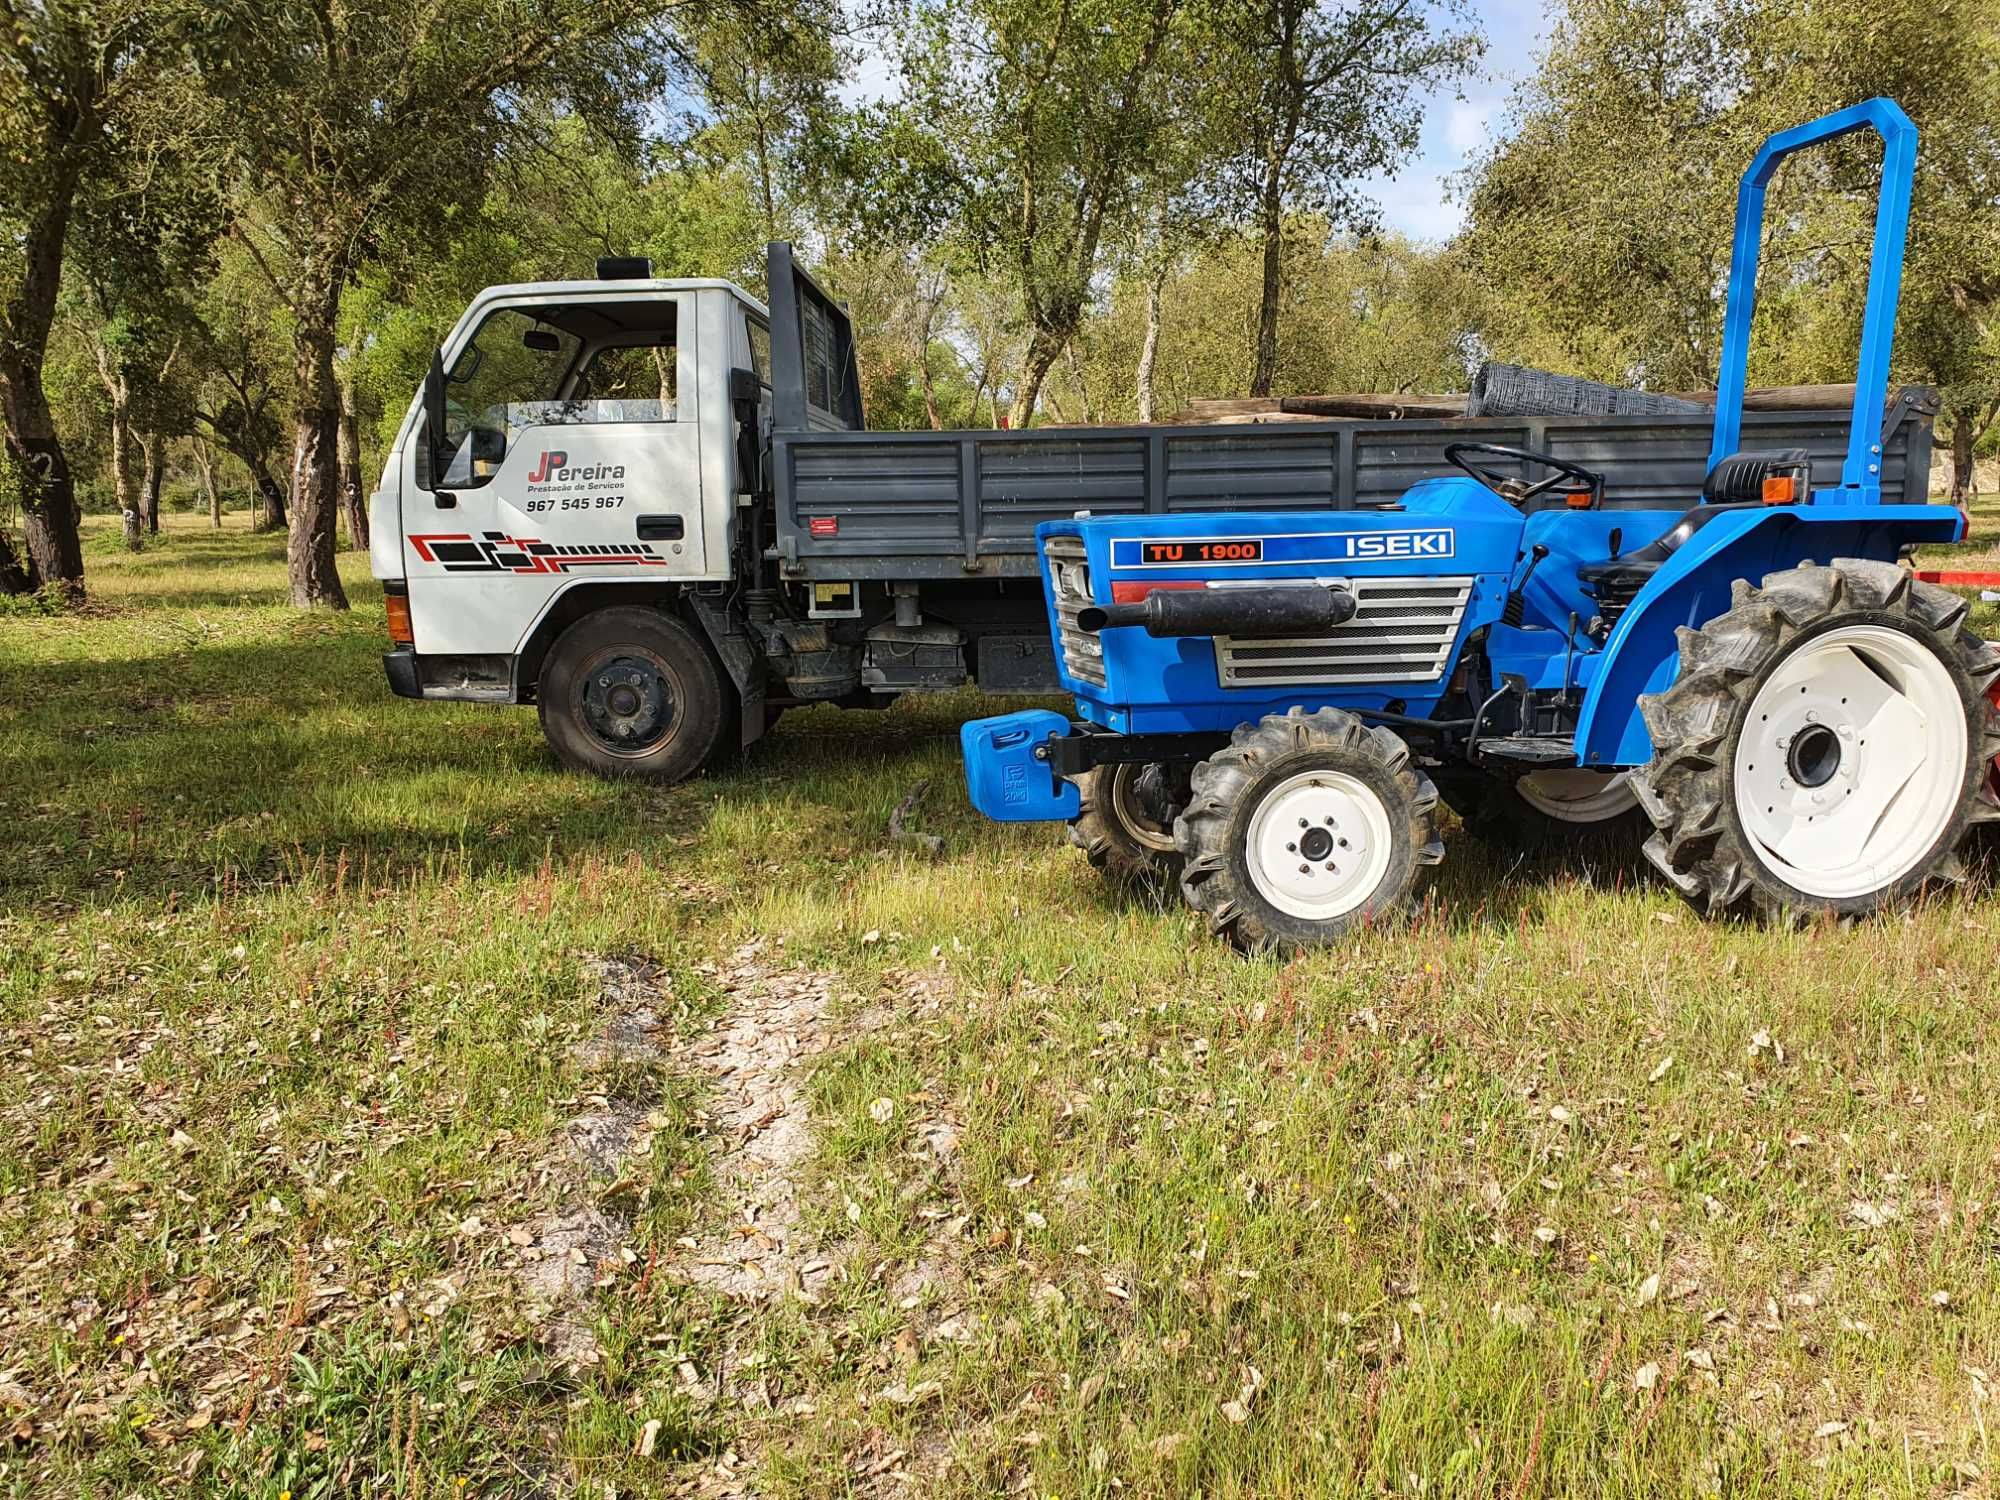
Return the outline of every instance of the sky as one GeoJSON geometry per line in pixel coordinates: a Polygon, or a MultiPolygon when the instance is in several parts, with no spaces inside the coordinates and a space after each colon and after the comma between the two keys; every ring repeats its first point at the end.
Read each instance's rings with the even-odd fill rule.
{"type": "Polygon", "coordinates": [[[1546,26],[1542,0],[1469,0],[1469,8],[1488,41],[1480,74],[1462,85],[1463,100],[1448,88],[1428,98],[1419,153],[1393,176],[1369,178],[1364,191],[1379,205],[1386,225],[1419,240],[1440,241],[1450,237],[1462,224],[1463,206],[1450,200],[1448,179],[1462,168],[1502,125],[1508,97],[1514,83],[1530,72],[1546,26]]]}
{"type": "MultiPolygon", "coordinates": [[[[1441,241],[1450,237],[1462,223],[1463,207],[1449,200],[1447,179],[1462,168],[1500,125],[1511,86],[1529,72],[1546,26],[1542,0],[1467,0],[1468,8],[1488,43],[1480,73],[1457,90],[1445,89],[1428,97],[1420,149],[1396,175],[1371,177],[1365,184],[1366,194],[1379,205],[1386,225],[1419,240],[1441,241]]],[[[886,60],[879,53],[862,56],[856,73],[842,93],[850,102],[880,97],[894,90],[895,80],[886,60]]]]}

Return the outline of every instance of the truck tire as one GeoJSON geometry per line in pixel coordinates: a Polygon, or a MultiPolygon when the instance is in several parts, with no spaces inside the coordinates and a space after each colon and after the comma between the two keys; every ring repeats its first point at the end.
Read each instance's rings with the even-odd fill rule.
{"type": "Polygon", "coordinates": [[[538,690],[538,714],[547,742],[566,766],[607,778],[674,783],[695,773],[711,760],[728,728],[729,697],[718,662],[697,634],[672,616],[644,607],[611,607],[583,616],[559,636],[544,659],[538,690]]]}
{"type": "Polygon", "coordinates": [[[1085,852],[1090,864],[1120,886],[1138,886],[1160,883],[1178,876],[1183,862],[1171,822],[1160,822],[1146,810],[1141,797],[1140,777],[1151,769],[1167,775],[1169,768],[1128,763],[1099,767],[1074,779],[1080,791],[1080,811],[1067,827],[1070,842],[1085,852]]]}
{"type": "Polygon", "coordinates": [[[1442,795],[1475,838],[1517,850],[1567,845],[1581,839],[1600,845],[1629,841],[1635,847],[1652,825],[1640,809],[1627,773],[1597,772],[1586,768],[1548,768],[1513,778],[1479,773],[1448,788],[1440,783],[1442,795]]]}
{"type": "Polygon", "coordinates": [[[1193,768],[1191,801],[1175,826],[1184,861],[1180,885],[1187,901],[1207,916],[1211,930],[1247,952],[1269,950],[1290,953],[1334,942],[1357,928],[1401,918],[1409,912],[1422,870],[1443,858],[1433,822],[1437,790],[1412,760],[1408,746],[1387,727],[1368,727],[1347,713],[1327,707],[1311,713],[1298,708],[1236,729],[1230,746],[1193,768]]]}
{"type": "Polygon", "coordinates": [[[1631,782],[1656,830],[1645,846],[1648,857],[1698,910],[1717,917],[1748,907],[1768,916],[1856,915],[1906,905],[1929,885],[1962,878],[1960,848],[1972,826],[2000,818],[1990,770],[2000,743],[2000,717],[1986,693],[2000,671],[2000,652],[1963,629],[1967,602],[1888,563],[1841,558],[1828,567],[1808,564],[1733,587],[1732,608],[1700,629],[1679,629],[1680,675],[1668,690],[1639,700],[1656,752],[1631,782]]]}

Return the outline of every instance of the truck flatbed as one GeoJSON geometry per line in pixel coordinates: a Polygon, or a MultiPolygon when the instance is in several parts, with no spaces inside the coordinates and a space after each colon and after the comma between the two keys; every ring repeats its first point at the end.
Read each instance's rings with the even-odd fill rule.
{"type": "MultiPolygon", "coordinates": [[[[1086,511],[1099,515],[1388,508],[1420,479],[1453,472],[1442,456],[1446,443],[1475,440],[1548,452],[1605,474],[1607,508],[1653,510],[1699,491],[1706,471],[1713,418],[1695,415],[1334,420],[1276,425],[1152,426],[927,432],[778,431],[771,438],[776,558],[783,576],[804,581],[1037,577],[1033,530],[1040,523],[1086,511]]],[[[1883,427],[1884,498],[1917,504],[1927,498],[1935,395],[1923,387],[1893,392],[1883,427]]],[[[1745,447],[1809,449],[1816,483],[1837,482],[1848,439],[1845,411],[1747,412],[1742,420],[1745,447]]]]}

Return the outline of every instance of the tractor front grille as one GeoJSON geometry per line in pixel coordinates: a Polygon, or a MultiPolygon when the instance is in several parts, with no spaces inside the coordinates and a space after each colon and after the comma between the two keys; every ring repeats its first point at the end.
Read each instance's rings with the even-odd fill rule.
{"type": "Polygon", "coordinates": [[[1326,636],[1248,640],[1218,636],[1214,643],[1220,684],[1226,688],[1297,685],[1315,686],[1391,682],[1424,683],[1437,681],[1448,665],[1474,581],[1469,577],[1394,577],[1352,579],[1358,609],[1350,620],[1326,636]]]}
{"type": "Polygon", "coordinates": [[[1084,544],[1078,536],[1056,536],[1048,539],[1044,548],[1053,585],[1064,670],[1070,678],[1102,689],[1106,682],[1102,645],[1097,637],[1078,628],[1076,615],[1092,602],[1084,544]]]}

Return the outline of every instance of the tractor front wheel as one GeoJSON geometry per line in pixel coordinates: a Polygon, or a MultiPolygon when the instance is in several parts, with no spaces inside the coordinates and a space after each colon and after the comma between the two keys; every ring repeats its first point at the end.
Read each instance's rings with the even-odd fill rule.
{"type": "Polygon", "coordinates": [[[1312,713],[1299,709],[1236,729],[1230,746],[1193,768],[1190,801],[1175,826],[1185,862],[1180,879],[1184,897],[1208,918],[1211,929],[1245,951],[1293,952],[1330,943],[1361,927],[1406,916],[1423,870],[1443,857],[1433,824],[1437,790],[1412,760],[1408,746],[1387,727],[1368,727],[1353,716],[1329,707],[1312,713]]]}
{"type": "Polygon", "coordinates": [[[1667,691],[1640,699],[1656,754],[1631,780],[1655,829],[1646,854],[1691,903],[1713,917],[1749,906],[1766,914],[1851,916],[1905,905],[1931,884],[1962,878],[1960,848],[1973,825],[2000,817],[1989,769],[2000,746],[2000,716],[1986,695],[2000,669],[2000,653],[1964,629],[1966,601],[1891,564],[1843,558],[1826,567],[1808,564],[1766,577],[1760,588],[1738,581],[1730,610],[1698,630],[1680,629],[1680,676],[1667,691]]]}
{"type": "Polygon", "coordinates": [[[1069,842],[1085,851],[1091,865],[1120,885],[1137,886],[1170,880],[1181,872],[1182,858],[1175,840],[1173,808],[1186,801],[1185,768],[1157,764],[1127,763],[1099,767],[1075,779],[1081,795],[1079,813],[1069,824],[1069,842]]]}

